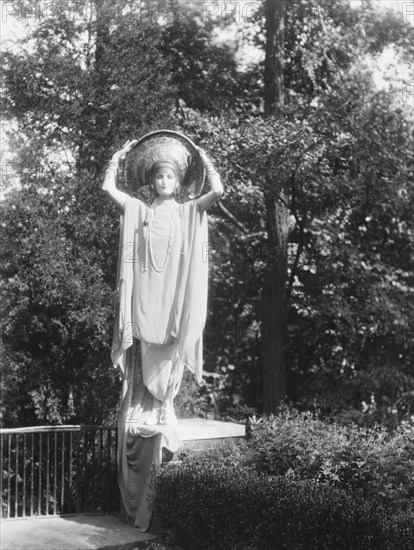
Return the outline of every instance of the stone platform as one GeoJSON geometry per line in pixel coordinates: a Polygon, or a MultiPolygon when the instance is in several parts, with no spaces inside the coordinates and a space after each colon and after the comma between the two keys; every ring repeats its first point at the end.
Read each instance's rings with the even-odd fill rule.
{"type": "Polygon", "coordinates": [[[245,435],[245,427],[243,424],[239,424],[232,422],[226,422],[200,418],[192,418],[188,419],[178,419],[178,431],[183,442],[194,441],[212,441],[216,440],[220,442],[224,439],[243,438],[245,435]]]}
{"type": "MultiPolygon", "coordinates": [[[[217,448],[230,444],[235,443],[245,437],[245,425],[232,422],[225,422],[202,418],[192,418],[190,419],[178,419],[178,432],[183,445],[190,450],[199,451],[217,448]]],[[[163,456],[163,463],[178,460],[181,450],[177,453],[173,454],[164,449],[163,456]]]]}

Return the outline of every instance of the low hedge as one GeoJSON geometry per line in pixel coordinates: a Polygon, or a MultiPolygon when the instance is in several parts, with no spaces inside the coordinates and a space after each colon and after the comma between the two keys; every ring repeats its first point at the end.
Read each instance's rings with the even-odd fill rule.
{"type": "Polygon", "coordinates": [[[277,416],[263,419],[253,432],[251,447],[257,468],[265,473],[283,476],[295,481],[309,479],[350,491],[362,491],[364,496],[378,498],[399,508],[412,507],[414,496],[414,426],[408,423],[402,423],[392,434],[380,427],[372,428],[362,428],[355,425],[344,426],[332,421],[324,421],[309,413],[300,413],[294,409],[285,407],[277,416]]]}
{"type": "Polygon", "coordinates": [[[165,466],[156,480],[153,508],[165,531],[184,550],[204,549],[249,550],[283,549],[306,550],[363,550],[367,549],[408,550],[414,548],[414,515],[408,511],[397,511],[377,501],[367,500],[355,493],[349,493],[341,489],[311,481],[295,481],[279,476],[271,476],[259,473],[253,469],[239,466],[226,466],[214,458],[188,459],[181,464],[165,466]]]}

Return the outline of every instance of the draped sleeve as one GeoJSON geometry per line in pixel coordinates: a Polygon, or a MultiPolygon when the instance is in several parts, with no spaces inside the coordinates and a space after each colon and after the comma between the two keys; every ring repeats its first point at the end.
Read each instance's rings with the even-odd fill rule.
{"type": "Polygon", "coordinates": [[[133,338],[137,336],[137,329],[132,320],[132,297],[134,282],[134,262],[138,262],[138,248],[137,229],[140,223],[142,224],[145,218],[146,212],[146,205],[141,201],[134,198],[128,197],[125,204],[124,210],[120,218],[120,232],[117,273],[116,292],[116,309],[111,354],[112,361],[115,367],[119,368],[122,379],[125,375],[125,352],[133,344],[133,338]]]}
{"type": "Polygon", "coordinates": [[[183,224],[185,233],[184,238],[185,245],[182,272],[182,284],[179,289],[177,315],[179,319],[178,324],[178,355],[185,365],[195,374],[199,382],[202,376],[202,335],[206,317],[207,305],[208,264],[206,251],[208,250],[208,237],[207,214],[199,211],[197,201],[193,200],[182,205],[183,224]]]}

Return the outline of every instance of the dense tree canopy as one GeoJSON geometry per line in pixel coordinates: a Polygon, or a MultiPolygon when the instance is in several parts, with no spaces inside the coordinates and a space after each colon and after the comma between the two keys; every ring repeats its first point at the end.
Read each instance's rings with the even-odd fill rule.
{"type": "Polygon", "coordinates": [[[17,152],[6,174],[13,180],[17,173],[20,187],[8,194],[1,206],[4,212],[2,226],[4,248],[2,278],[6,305],[4,309],[4,341],[6,348],[4,368],[4,390],[5,422],[63,421],[76,420],[100,422],[113,416],[118,396],[114,374],[109,367],[109,349],[112,314],[112,294],[115,282],[117,225],[115,212],[102,195],[100,177],[114,148],[127,138],[161,125],[169,124],[170,112],[174,105],[167,56],[160,54],[161,42],[156,7],[148,4],[125,3],[125,12],[118,12],[115,19],[112,3],[96,1],[92,15],[70,2],[47,6],[47,15],[33,28],[29,40],[20,53],[7,52],[3,58],[5,73],[5,110],[11,120],[17,121],[19,131],[10,137],[10,144],[17,152]]]}
{"type": "Polygon", "coordinates": [[[285,107],[282,119],[263,119],[263,66],[260,62],[241,67],[237,57],[239,44],[263,47],[262,12],[237,25],[238,41],[232,44],[217,41],[218,29],[234,28],[234,20],[196,17],[178,4],[168,7],[125,1],[119,4],[116,19],[110,2],[95,0],[92,15],[63,9],[51,11],[34,26],[25,47],[4,54],[5,86],[4,111],[18,129],[9,139],[15,155],[10,173],[17,186],[1,201],[3,328],[3,421],[6,425],[40,422],[101,422],[113,419],[118,395],[115,373],[110,368],[109,351],[117,242],[117,212],[101,197],[100,176],[110,155],[123,141],[157,127],[180,128],[211,153],[226,184],[226,196],[210,215],[210,313],[205,330],[205,364],[211,376],[205,378],[204,389],[217,406],[244,402],[260,408],[261,390],[262,330],[260,296],[266,263],[273,244],[264,225],[264,192],[268,180],[281,182],[290,212],[285,348],[289,398],[305,405],[315,404],[332,410],[374,400],[385,407],[407,406],[414,381],[414,349],[410,329],[414,315],[414,255],[412,125],[391,91],[377,90],[362,56],[378,54],[390,44],[405,54],[412,52],[408,26],[400,17],[377,12],[368,2],[354,10],[347,1],[302,0],[288,4],[285,25],[285,107]]]}

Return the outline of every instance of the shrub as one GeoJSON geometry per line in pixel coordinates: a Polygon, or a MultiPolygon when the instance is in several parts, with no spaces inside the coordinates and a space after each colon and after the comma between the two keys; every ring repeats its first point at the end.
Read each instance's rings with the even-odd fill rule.
{"type": "Polygon", "coordinates": [[[197,460],[186,460],[181,464],[165,467],[156,480],[153,507],[164,529],[183,550],[204,549],[264,550],[269,549],[321,550],[410,549],[414,547],[414,514],[402,511],[396,513],[390,508],[375,501],[368,501],[359,496],[331,486],[318,484],[313,481],[295,481],[279,476],[270,476],[245,467],[224,466],[217,459],[205,458],[197,460]]]}
{"type": "Polygon", "coordinates": [[[255,454],[258,469],[270,474],[283,476],[295,481],[302,480],[310,480],[335,486],[350,491],[360,491],[367,497],[373,496],[402,507],[410,506],[414,492],[414,429],[409,423],[403,423],[391,434],[380,428],[363,428],[353,425],[340,425],[334,422],[324,422],[310,413],[302,413],[285,407],[278,416],[263,419],[253,432],[252,449],[255,454]]]}

